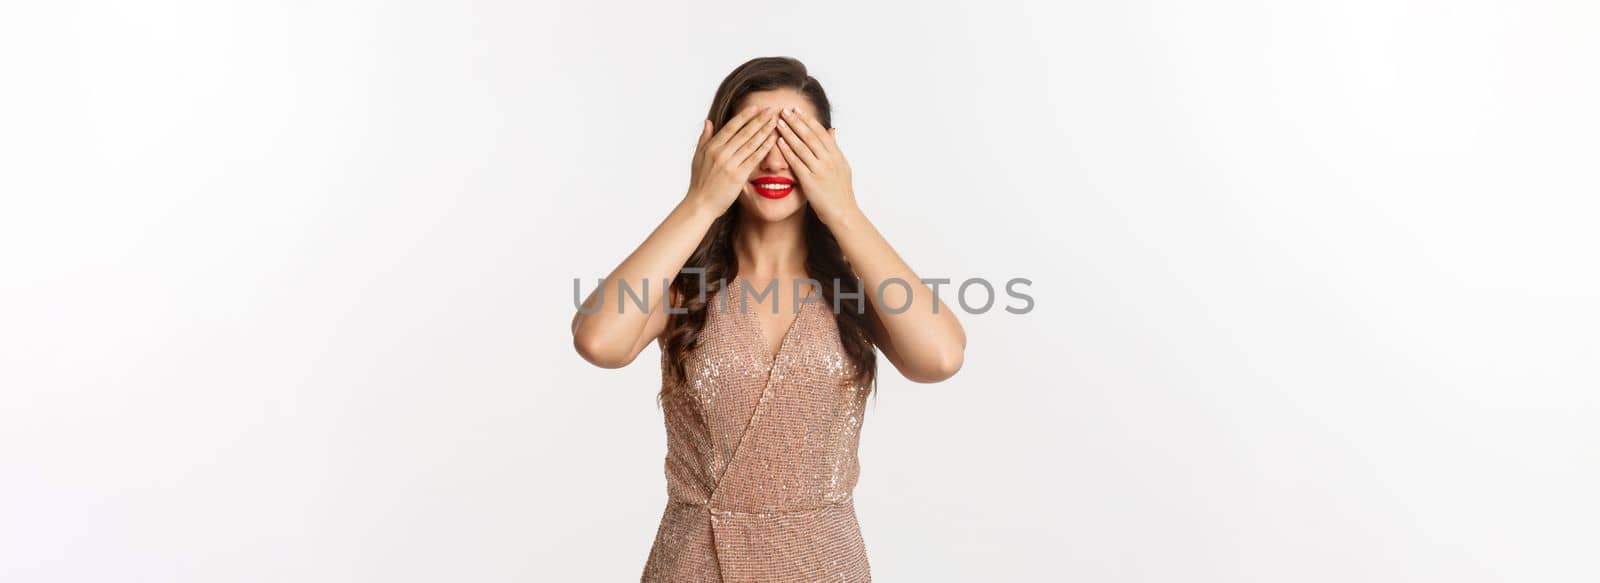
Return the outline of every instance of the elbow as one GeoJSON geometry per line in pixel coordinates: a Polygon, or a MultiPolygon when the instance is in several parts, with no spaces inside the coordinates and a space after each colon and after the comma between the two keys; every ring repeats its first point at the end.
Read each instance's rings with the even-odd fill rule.
{"type": "Polygon", "coordinates": [[[630,363],[632,359],[616,350],[613,343],[609,343],[592,335],[579,333],[574,335],[574,348],[583,359],[596,366],[609,369],[620,368],[630,363]]]}
{"type": "Polygon", "coordinates": [[[908,380],[920,383],[937,383],[951,378],[961,369],[964,362],[964,348],[958,346],[948,350],[941,351],[932,362],[927,365],[917,376],[908,380]]]}
{"type": "Polygon", "coordinates": [[[942,354],[935,367],[934,373],[938,377],[936,382],[945,380],[954,376],[962,367],[964,363],[964,348],[957,347],[942,354]]]}

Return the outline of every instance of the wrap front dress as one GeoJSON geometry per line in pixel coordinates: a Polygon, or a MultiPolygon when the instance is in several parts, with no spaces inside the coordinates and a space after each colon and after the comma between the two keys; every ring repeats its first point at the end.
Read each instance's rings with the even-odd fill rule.
{"type": "MultiPolygon", "coordinates": [[[[752,302],[747,302],[737,276],[707,306],[707,319],[697,347],[686,354],[685,379],[662,405],[667,437],[665,465],[668,501],[640,581],[645,582],[870,582],[869,566],[852,496],[859,472],[857,451],[868,389],[853,382],[854,366],[844,352],[830,305],[822,302],[801,303],[774,357],[752,302]]],[[[668,361],[663,350],[664,383],[668,361]]]]}

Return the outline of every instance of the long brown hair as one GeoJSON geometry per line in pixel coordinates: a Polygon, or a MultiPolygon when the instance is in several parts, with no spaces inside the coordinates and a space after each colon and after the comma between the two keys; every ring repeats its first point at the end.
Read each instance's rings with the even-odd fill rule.
{"type": "MultiPolygon", "coordinates": [[[[704,275],[680,271],[671,287],[685,313],[670,315],[662,337],[668,381],[663,383],[659,398],[665,402],[686,379],[685,355],[697,346],[707,319],[708,304],[739,269],[733,246],[742,215],[741,204],[735,203],[711,225],[703,239],[685,263],[685,268],[704,268],[704,275]],[[705,284],[704,295],[700,288],[702,280],[705,284]]],[[[834,314],[844,352],[854,366],[855,381],[871,391],[876,379],[876,357],[869,331],[860,281],[850,267],[834,235],[807,204],[803,234],[807,251],[806,268],[808,276],[819,281],[823,304],[832,307],[836,295],[843,295],[834,314]]],[[[748,93],[788,88],[799,92],[812,103],[823,126],[831,129],[831,105],[821,85],[798,59],[786,57],[762,57],[749,60],[732,71],[721,83],[714,96],[708,116],[713,123],[713,132],[718,131],[735,115],[748,93]]]]}

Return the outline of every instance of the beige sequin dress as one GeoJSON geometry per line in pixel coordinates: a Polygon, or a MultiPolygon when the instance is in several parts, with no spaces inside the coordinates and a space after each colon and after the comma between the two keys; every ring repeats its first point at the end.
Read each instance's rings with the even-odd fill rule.
{"type": "Polygon", "coordinates": [[[858,477],[857,449],[868,390],[851,381],[855,369],[843,351],[830,305],[821,302],[801,304],[775,358],[771,356],[752,301],[742,311],[737,276],[710,304],[699,346],[686,355],[687,382],[663,406],[667,437],[665,468],[668,502],[641,578],[641,582],[870,582],[869,564],[851,496],[858,477]]]}

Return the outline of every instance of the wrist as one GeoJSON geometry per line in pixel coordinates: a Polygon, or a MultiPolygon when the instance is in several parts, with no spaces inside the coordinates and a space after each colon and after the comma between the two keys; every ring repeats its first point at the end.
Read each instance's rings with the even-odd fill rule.
{"type": "Polygon", "coordinates": [[[727,209],[725,205],[720,209],[713,199],[696,190],[690,190],[678,206],[678,210],[694,218],[704,220],[708,222],[714,220],[723,214],[727,209]]]}
{"type": "Polygon", "coordinates": [[[835,230],[853,227],[865,221],[865,215],[855,203],[852,196],[849,201],[836,207],[822,208],[815,208],[819,219],[826,225],[835,230]]]}

